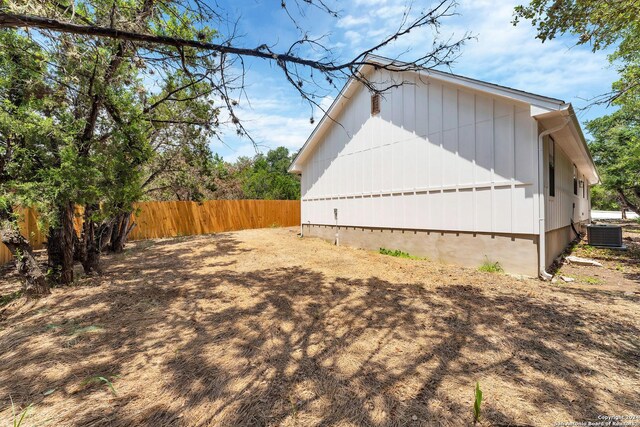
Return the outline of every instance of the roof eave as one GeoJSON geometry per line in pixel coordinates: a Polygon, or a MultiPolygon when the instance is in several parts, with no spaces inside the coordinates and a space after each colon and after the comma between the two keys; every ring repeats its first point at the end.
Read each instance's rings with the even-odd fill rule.
{"type": "Polygon", "coordinates": [[[571,104],[569,104],[568,113],[571,118],[572,126],[572,131],[574,135],[581,145],[581,149],[588,158],[591,167],[592,179],[590,182],[591,185],[599,184],[601,180],[594,162],[583,132],[579,123],[577,117],[573,108],[571,104]]]}
{"type": "Polygon", "coordinates": [[[531,114],[534,119],[541,121],[561,117],[568,121],[568,123],[572,138],[575,142],[581,155],[587,160],[589,176],[588,177],[590,185],[598,184],[601,181],[580,125],[574,110],[570,103],[565,103],[558,110],[552,111],[546,111],[539,109],[535,109],[532,105],[532,110],[531,114]]]}

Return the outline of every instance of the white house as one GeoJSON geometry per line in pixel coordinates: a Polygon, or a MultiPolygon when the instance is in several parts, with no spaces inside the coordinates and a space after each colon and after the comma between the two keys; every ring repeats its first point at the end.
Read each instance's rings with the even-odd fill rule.
{"type": "MultiPolygon", "coordinates": [[[[406,83],[381,95],[374,95],[362,84],[354,80],[348,82],[302,148],[290,167],[290,172],[301,174],[302,232],[304,236],[318,236],[356,247],[399,249],[412,254],[459,265],[478,266],[487,261],[498,262],[508,272],[549,278],[545,270],[575,236],[572,221],[576,228],[591,220],[589,186],[597,183],[599,178],[572,106],[562,101],[443,72],[427,69],[399,72],[367,65],[360,71],[383,88],[394,82],[406,83]]],[[[379,57],[367,57],[368,61],[392,68],[395,62],[379,57]]]]}

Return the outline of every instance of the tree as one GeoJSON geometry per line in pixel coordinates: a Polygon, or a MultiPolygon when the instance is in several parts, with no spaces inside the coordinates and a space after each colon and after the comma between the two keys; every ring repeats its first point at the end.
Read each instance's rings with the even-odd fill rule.
{"type": "Polygon", "coordinates": [[[44,68],[45,57],[37,44],[12,32],[0,31],[0,43],[10,49],[0,49],[0,239],[9,249],[17,260],[17,270],[25,278],[24,289],[27,296],[39,296],[49,293],[49,287],[44,275],[34,257],[31,245],[20,233],[18,222],[20,215],[14,210],[14,206],[29,202],[23,198],[25,192],[19,191],[31,177],[36,176],[39,166],[39,154],[48,141],[47,133],[51,130],[51,123],[44,114],[51,99],[47,96],[41,72],[44,68]]]}
{"type": "Polygon", "coordinates": [[[185,135],[185,138],[157,153],[146,167],[147,178],[143,187],[145,191],[145,197],[155,200],[201,201],[213,198],[213,195],[217,188],[215,180],[216,176],[216,162],[206,139],[198,138],[193,135],[185,135]]]}
{"type": "MultiPolygon", "coordinates": [[[[29,117],[43,118],[43,123],[33,129],[47,130],[41,134],[26,132],[30,129],[19,125],[12,128],[17,136],[2,140],[8,146],[13,138],[22,141],[20,156],[14,155],[11,160],[15,170],[29,171],[4,182],[3,195],[12,195],[14,202],[23,205],[35,205],[48,226],[47,247],[50,277],[59,284],[73,281],[73,266],[75,259],[82,263],[86,273],[99,272],[99,257],[105,239],[112,247],[121,248],[122,237],[129,231],[128,222],[132,203],[142,196],[142,167],[151,156],[150,141],[153,136],[180,124],[207,127],[212,125],[217,109],[193,104],[194,99],[204,99],[212,90],[202,75],[190,72],[191,59],[170,58],[151,67],[159,76],[155,81],[162,89],[158,92],[144,87],[142,70],[148,68],[140,57],[136,46],[124,41],[83,38],[67,35],[33,38],[15,31],[2,30],[9,36],[2,40],[2,49],[8,53],[7,67],[24,68],[35,73],[43,83],[47,103],[38,111],[30,104],[29,117]],[[28,59],[18,64],[16,53],[23,47],[13,42],[16,37],[38,47],[43,66],[35,70],[28,59]],[[77,236],[73,228],[76,205],[84,206],[84,223],[81,235],[77,236]],[[166,105],[189,104],[180,118],[176,119],[166,105]]],[[[129,8],[118,17],[133,26],[149,22],[153,16],[152,2],[143,2],[139,9],[129,8]]],[[[80,8],[77,12],[84,20],[97,22],[106,19],[104,5],[95,9],[80,8]]],[[[29,87],[29,82],[26,76],[14,75],[8,86],[29,87]]],[[[210,63],[209,57],[198,62],[200,67],[210,63]]]]}
{"type": "Polygon", "coordinates": [[[247,176],[249,176],[253,167],[253,159],[245,156],[239,157],[235,162],[231,163],[223,160],[218,154],[214,155],[215,173],[214,181],[215,185],[215,190],[212,195],[212,199],[243,199],[247,198],[244,189],[247,176]]]}
{"type": "Polygon", "coordinates": [[[567,33],[577,36],[577,44],[590,44],[593,51],[601,50],[617,44],[615,51],[610,57],[611,62],[619,64],[620,80],[614,84],[613,91],[598,98],[596,102],[609,103],[628,96],[635,97],[640,90],[640,20],[640,3],[634,0],[603,1],[599,0],[533,0],[527,5],[520,5],[515,8],[514,26],[522,19],[530,20],[532,25],[536,27],[538,38],[543,42],[567,33]]]}
{"type": "Polygon", "coordinates": [[[258,154],[253,158],[241,157],[231,164],[217,154],[213,155],[206,144],[195,146],[183,143],[174,150],[163,153],[150,163],[150,168],[158,171],[149,182],[150,190],[146,192],[146,197],[155,200],[174,200],[201,201],[211,199],[251,199],[294,200],[300,198],[300,184],[299,177],[288,173],[288,167],[296,154],[290,155],[287,148],[281,147],[268,151],[267,154],[258,154]],[[161,165],[166,163],[172,166],[165,168],[161,165]]]}
{"type": "Polygon", "coordinates": [[[533,0],[526,6],[516,6],[514,24],[518,24],[520,19],[528,19],[537,30],[537,37],[544,42],[566,33],[578,36],[577,44],[590,44],[594,52],[616,45],[615,50],[609,57],[611,63],[618,66],[620,79],[612,84],[612,92],[595,97],[594,103],[603,103],[622,107],[614,113],[588,122],[587,127],[594,138],[590,147],[602,178],[603,187],[594,189],[593,204],[598,207],[612,207],[617,199],[617,205],[638,211],[640,204],[640,128],[638,124],[640,100],[640,13],[640,3],[632,0],[604,1],[592,0],[533,0]]]}
{"type": "Polygon", "coordinates": [[[592,135],[594,139],[589,145],[595,162],[602,176],[603,187],[617,198],[620,206],[624,206],[640,214],[640,116],[636,110],[627,105],[614,113],[591,121],[587,123],[587,128],[592,135]]]}
{"type": "Polygon", "coordinates": [[[598,184],[591,187],[590,191],[591,203],[592,209],[607,210],[617,210],[622,209],[617,194],[606,188],[602,184],[598,184]]]}
{"type": "Polygon", "coordinates": [[[284,147],[279,147],[273,150],[269,150],[266,156],[261,154],[257,155],[253,163],[253,167],[248,170],[246,180],[243,187],[246,198],[253,199],[274,199],[295,200],[300,198],[300,182],[298,176],[288,173],[288,168],[296,154],[289,155],[288,149],[284,147]]]}

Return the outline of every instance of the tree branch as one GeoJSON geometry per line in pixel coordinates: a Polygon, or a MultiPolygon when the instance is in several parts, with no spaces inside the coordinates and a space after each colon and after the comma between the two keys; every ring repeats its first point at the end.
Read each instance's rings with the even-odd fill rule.
{"type": "MultiPolygon", "coordinates": [[[[449,0],[443,0],[429,12],[421,16],[414,22],[370,49],[357,56],[354,60],[342,63],[335,63],[331,61],[318,61],[302,58],[290,52],[284,53],[274,53],[269,47],[262,45],[254,49],[235,47],[228,44],[219,44],[201,41],[158,35],[147,34],[93,25],[81,25],[38,16],[0,12],[0,27],[9,27],[13,28],[28,27],[74,34],[103,37],[134,42],[172,46],[179,48],[188,47],[217,52],[221,54],[227,54],[260,58],[282,64],[287,63],[305,66],[327,73],[346,70],[351,70],[360,65],[375,65],[366,61],[366,55],[381,48],[414,29],[427,25],[434,25],[439,17],[450,14],[450,6],[443,7],[449,0]]],[[[426,55],[425,59],[433,56],[426,55]]]]}

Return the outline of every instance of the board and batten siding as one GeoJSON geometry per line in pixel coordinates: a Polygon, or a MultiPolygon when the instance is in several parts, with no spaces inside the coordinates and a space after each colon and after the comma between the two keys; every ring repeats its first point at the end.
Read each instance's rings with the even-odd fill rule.
{"type": "Polygon", "coordinates": [[[573,179],[574,169],[574,164],[560,146],[559,139],[555,138],[555,197],[549,196],[549,146],[550,140],[546,136],[544,147],[545,168],[546,224],[546,232],[565,227],[570,226],[572,220],[576,223],[590,220],[590,200],[589,187],[586,181],[584,173],[578,169],[577,179],[583,182],[584,189],[578,186],[578,194],[574,195],[573,179]],[[575,209],[572,207],[575,202],[575,209]]]}
{"type": "MultiPolygon", "coordinates": [[[[505,233],[537,234],[538,230],[535,196],[537,189],[537,123],[530,115],[530,108],[527,104],[495,97],[420,77],[412,73],[404,73],[400,78],[408,83],[383,94],[380,115],[370,116],[370,93],[362,87],[352,96],[347,107],[323,136],[321,141],[302,166],[302,224],[336,224],[333,208],[338,208],[338,224],[348,226],[505,233]]],[[[391,79],[379,70],[374,78],[379,81],[391,79]]]]}

